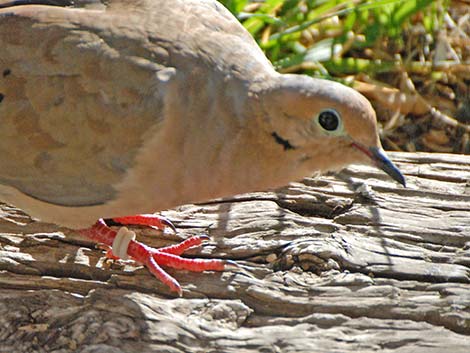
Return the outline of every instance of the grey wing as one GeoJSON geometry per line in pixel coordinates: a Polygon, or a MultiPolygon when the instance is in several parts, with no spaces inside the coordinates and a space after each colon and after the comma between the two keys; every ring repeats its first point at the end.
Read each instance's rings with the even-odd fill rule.
{"type": "Polygon", "coordinates": [[[175,71],[165,65],[167,52],[160,48],[150,48],[136,27],[124,25],[125,19],[98,11],[45,6],[20,6],[0,9],[0,184],[11,186],[32,197],[57,205],[78,206],[102,204],[114,198],[115,188],[135,162],[136,156],[148,134],[155,133],[161,123],[165,89],[175,71]]]}

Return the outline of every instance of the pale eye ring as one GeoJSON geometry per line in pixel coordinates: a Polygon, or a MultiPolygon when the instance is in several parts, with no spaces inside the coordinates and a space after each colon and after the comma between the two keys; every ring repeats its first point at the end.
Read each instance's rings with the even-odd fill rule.
{"type": "Polygon", "coordinates": [[[334,132],[338,130],[341,126],[341,118],[339,114],[336,110],[332,109],[325,109],[319,113],[317,119],[318,123],[321,127],[323,129],[328,132],[334,132]]]}

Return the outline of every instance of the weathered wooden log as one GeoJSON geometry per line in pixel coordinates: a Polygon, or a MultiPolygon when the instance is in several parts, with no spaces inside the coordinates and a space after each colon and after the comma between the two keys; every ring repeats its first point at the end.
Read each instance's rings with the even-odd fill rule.
{"type": "Polygon", "coordinates": [[[407,177],[408,187],[404,189],[373,168],[353,167],[337,175],[309,178],[277,191],[249,194],[163,212],[178,226],[178,234],[162,234],[146,229],[139,230],[139,240],[157,248],[196,234],[207,233],[213,238],[201,248],[192,250],[190,256],[236,259],[241,268],[223,272],[193,273],[169,270],[183,285],[184,298],[176,298],[144,268],[129,261],[109,262],[94,244],[71,231],[33,220],[19,210],[7,205],[0,206],[0,352],[373,352],[470,352],[470,156],[437,154],[393,154],[395,161],[407,177]]]}

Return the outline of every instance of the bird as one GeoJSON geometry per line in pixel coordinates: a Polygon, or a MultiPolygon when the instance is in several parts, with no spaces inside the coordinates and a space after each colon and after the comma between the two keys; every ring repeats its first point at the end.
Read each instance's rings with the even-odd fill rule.
{"type": "Polygon", "coordinates": [[[20,0],[1,4],[0,19],[0,201],[16,206],[35,218],[75,230],[84,236],[109,247],[112,256],[133,259],[143,264],[175,293],[182,295],[181,285],[161,267],[197,271],[222,271],[233,262],[221,259],[190,259],[181,256],[186,249],[200,244],[208,237],[196,236],[175,245],[155,249],[135,240],[135,234],[127,225],[147,225],[162,229],[175,226],[157,212],[182,205],[254,191],[274,189],[316,173],[339,170],[350,164],[375,165],[405,187],[404,176],[385,154],[379,139],[376,114],[370,102],[354,89],[333,81],[297,74],[279,74],[249,33],[225,7],[215,0],[110,0],[105,3],[85,1],[51,1],[20,0]],[[111,227],[109,219],[120,225],[118,231],[111,227]]]}

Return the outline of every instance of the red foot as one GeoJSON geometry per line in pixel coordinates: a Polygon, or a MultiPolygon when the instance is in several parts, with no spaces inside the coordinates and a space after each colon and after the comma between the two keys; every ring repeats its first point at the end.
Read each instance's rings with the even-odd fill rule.
{"type": "MultiPolygon", "coordinates": [[[[199,245],[209,237],[205,236],[196,236],[187,239],[179,244],[157,249],[152,248],[134,240],[130,240],[127,249],[127,254],[136,261],[143,263],[152,273],[172,290],[176,292],[181,296],[182,290],[178,282],[161,268],[160,265],[171,267],[177,269],[182,269],[191,271],[200,272],[209,270],[220,271],[224,270],[225,266],[232,262],[216,259],[209,260],[201,259],[193,259],[183,258],[178,256],[189,248],[199,245]]],[[[106,245],[112,247],[118,233],[106,225],[103,220],[99,220],[93,227],[79,231],[81,234],[106,245]]],[[[135,220],[137,218],[127,217],[122,217],[115,220],[120,223],[123,218],[129,222],[129,219],[135,220]]],[[[138,220],[146,219],[148,218],[138,218],[138,220]]]]}
{"type": "Polygon", "coordinates": [[[163,230],[167,227],[171,228],[176,233],[176,229],[172,222],[162,216],[158,216],[153,214],[144,214],[142,215],[129,216],[113,218],[113,222],[114,221],[123,225],[142,225],[147,226],[161,230],[163,230]]]}

